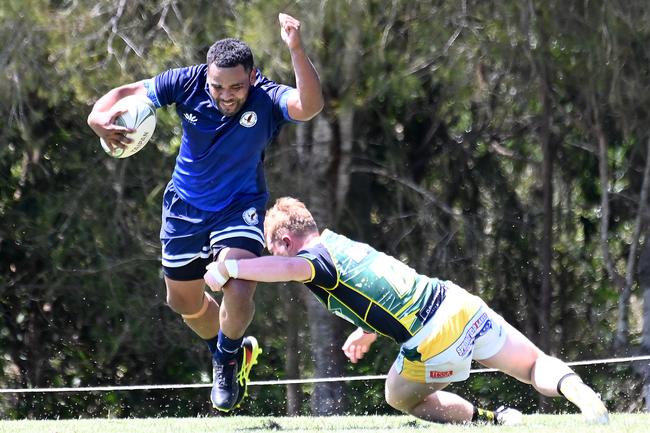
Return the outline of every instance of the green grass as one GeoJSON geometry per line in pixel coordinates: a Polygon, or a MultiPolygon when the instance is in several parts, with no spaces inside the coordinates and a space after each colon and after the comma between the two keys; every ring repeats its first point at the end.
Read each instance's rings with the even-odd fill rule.
{"type": "Polygon", "coordinates": [[[610,426],[596,426],[586,425],[578,415],[532,415],[524,416],[524,425],[508,427],[503,426],[449,425],[442,425],[427,423],[408,416],[360,416],[338,417],[236,417],[184,418],[116,419],[46,420],[0,421],[0,433],[13,433],[232,433],[329,432],[338,433],[369,432],[410,433],[417,432],[456,433],[460,432],[541,433],[559,432],[564,433],[599,433],[603,432],[620,433],[648,433],[650,429],[650,414],[612,414],[610,426]]]}

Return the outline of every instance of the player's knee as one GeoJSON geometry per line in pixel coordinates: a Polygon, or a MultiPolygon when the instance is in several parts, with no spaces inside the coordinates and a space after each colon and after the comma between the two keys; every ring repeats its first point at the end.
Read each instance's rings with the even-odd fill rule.
{"type": "Polygon", "coordinates": [[[194,314],[203,307],[205,301],[204,299],[206,295],[205,288],[203,280],[181,281],[172,280],[166,277],[165,279],[166,287],[166,300],[167,304],[172,310],[178,314],[194,314]]]}
{"type": "Polygon", "coordinates": [[[398,410],[403,413],[410,413],[410,411],[412,407],[412,405],[407,404],[407,402],[403,399],[396,399],[389,395],[386,395],[386,402],[392,407],[397,410],[398,410]]]}
{"type": "Polygon", "coordinates": [[[180,311],[183,310],[183,303],[179,301],[181,300],[168,292],[167,294],[166,301],[167,305],[177,314],[181,314],[180,311]]]}
{"type": "Polygon", "coordinates": [[[183,314],[187,310],[188,304],[186,300],[180,296],[179,296],[172,292],[168,291],[167,293],[166,300],[167,305],[175,312],[179,314],[183,314]]]}
{"type": "Polygon", "coordinates": [[[408,413],[411,407],[409,405],[406,399],[399,395],[399,394],[396,390],[392,388],[388,382],[387,382],[385,386],[384,394],[385,400],[389,405],[395,409],[405,413],[408,413]]]}
{"type": "Polygon", "coordinates": [[[388,386],[385,386],[384,393],[384,397],[387,404],[392,407],[399,410],[396,400],[394,397],[393,393],[391,391],[388,386]]]}
{"type": "Polygon", "coordinates": [[[243,305],[253,304],[253,299],[256,287],[256,283],[254,282],[242,280],[230,280],[222,289],[225,297],[231,301],[243,305]]]}
{"type": "Polygon", "coordinates": [[[198,313],[200,309],[205,309],[208,301],[206,293],[199,294],[195,297],[190,297],[177,294],[168,290],[166,300],[168,306],[176,313],[182,315],[193,315],[198,313]]]}
{"type": "Polygon", "coordinates": [[[542,353],[537,359],[531,370],[531,380],[535,388],[544,395],[551,396],[557,396],[557,383],[561,377],[562,377],[575,372],[564,362],[557,358],[542,353]]]}

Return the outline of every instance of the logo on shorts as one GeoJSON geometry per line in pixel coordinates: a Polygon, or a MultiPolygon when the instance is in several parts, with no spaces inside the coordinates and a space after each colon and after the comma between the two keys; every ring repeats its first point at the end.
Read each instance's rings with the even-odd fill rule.
{"type": "Polygon", "coordinates": [[[449,370],[451,371],[429,371],[429,378],[434,379],[438,379],[447,378],[453,375],[453,371],[449,370]]]}
{"type": "Polygon", "coordinates": [[[492,328],[492,322],[488,317],[487,313],[483,313],[475,322],[473,322],[467,330],[464,338],[461,344],[456,349],[457,354],[463,358],[469,354],[473,346],[476,339],[483,335],[492,328]]]}
{"type": "Polygon", "coordinates": [[[257,225],[259,221],[257,211],[254,207],[252,207],[243,212],[242,217],[246,224],[251,225],[257,225]]]}
{"type": "Polygon", "coordinates": [[[248,128],[252,127],[256,124],[257,120],[257,116],[255,112],[253,111],[248,111],[244,113],[243,113],[240,119],[239,123],[243,126],[248,128]]]}

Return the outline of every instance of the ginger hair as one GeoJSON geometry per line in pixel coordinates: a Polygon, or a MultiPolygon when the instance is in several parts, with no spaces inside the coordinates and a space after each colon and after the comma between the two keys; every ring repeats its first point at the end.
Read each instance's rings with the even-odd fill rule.
{"type": "Polygon", "coordinates": [[[290,197],[283,197],[277,199],[274,205],[267,212],[265,217],[264,226],[265,235],[268,240],[274,241],[280,238],[287,233],[299,236],[303,236],[314,233],[318,233],[318,227],[312,215],[306,207],[300,200],[290,197]]]}

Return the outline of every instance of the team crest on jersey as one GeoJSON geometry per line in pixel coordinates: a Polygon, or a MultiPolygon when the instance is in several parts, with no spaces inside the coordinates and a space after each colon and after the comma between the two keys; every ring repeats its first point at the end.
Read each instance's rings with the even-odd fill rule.
{"type": "Polygon", "coordinates": [[[259,221],[257,211],[254,207],[252,207],[243,212],[242,216],[247,225],[257,225],[259,221]]]}
{"type": "Polygon", "coordinates": [[[255,112],[253,111],[248,111],[244,113],[243,113],[240,119],[239,123],[243,126],[248,128],[252,127],[256,124],[257,120],[257,116],[255,112]]]}

